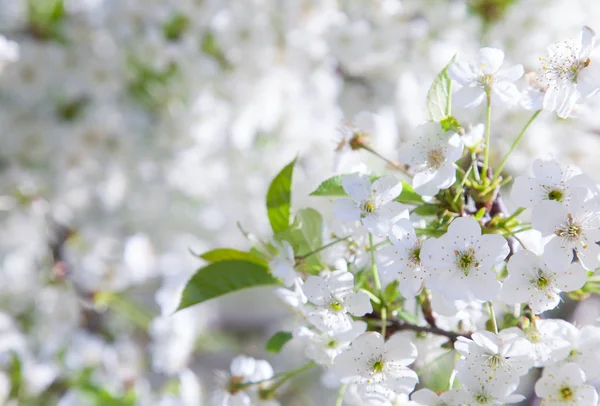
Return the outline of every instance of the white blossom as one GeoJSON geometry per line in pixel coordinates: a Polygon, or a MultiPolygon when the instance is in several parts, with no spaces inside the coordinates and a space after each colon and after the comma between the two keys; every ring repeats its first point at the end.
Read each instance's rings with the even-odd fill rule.
{"type": "Polygon", "coordinates": [[[400,335],[394,335],[385,342],[383,337],[379,333],[369,332],[358,337],[352,344],[350,348],[338,356],[334,361],[334,372],[346,383],[356,383],[366,385],[378,384],[400,393],[410,393],[418,381],[417,373],[406,367],[414,362],[417,355],[415,346],[405,337],[400,335]]]}
{"type": "Polygon", "coordinates": [[[345,191],[350,197],[339,199],[334,202],[334,213],[338,219],[350,222],[360,220],[369,232],[377,236],[384,236],[399,219],[408,217],[408,210],[400,203],[393,200],[401,194],[402,184],[394,177],[390,175],[383,176],[372,183],[368,176],[360,174],[342,176],[342,184],[345,191]]]}
{"type": "Polygon", "coordinates": [[[362,316],[373,311],[368,294],[361,292],[354,292],[354,275],[344,270],[333,271],[328,277],[310,276],[302,287],[303,292],[314,307],[306,310],[306,318],[323,332],[342,332],[350,330],[353,324],[349,314],[356,316],[362,316]]]}
{"type": "Polygon", "coordinates": [[[429,122],[418,127],[408,138],[404,139],[399,149],[399,158],[401,162],[409,166],[411,171],[415,173],[412,182],[412,186],[417,193],[427,196],[433,196],[440,190],[450,187],[456,180],[455,167],[454,163],[462,156],[463,147],[459,134],[449,131],[443,133],[438,123],[429,122]]]}
{"type": "Polygon", "coordinates": [[[560,293],[573,291],[582,287],[587,280],[587,271],[578,263],[574,262],[565,267],[564,263],[559,263],[551,261],[545,261],[530,251],[525,250],[515,253],[507,263],[508,275],[502,287],[501,298],[506,304],[513,304],[528,303],[535,315],[556,307],[560,301],[560,293]]]}
{"type": "Polygon", "coordinates": [[[547,55],[541,59],[542,63],[542,70],[541,77],[548,87],[544,96],[543,105],[544,109],[557,112],[558,117],[566,118],[570,115],[575,105],[585,99],[595,94],[600,88],[600,65],[596,60],[591,58],[591,53],[595,45],[596,33],[589,27],[584,25],[578,41],[570,40],[556,43],[548,47],[547,55]]]}
{"type": "Polygon", "coordinates": [[[384,247],[377,252],[376,257],[378,269],[383,283],[386,285],[397,280],[399,283],[399,290],[405,298],[412,298],[420,291],[423,286],[425,278],[429,275],[427,270],[423,266],[420,259],[420,255],[422,242],[416,235],[414,228],[409,220],[402,219],[394,226],[390,232],[390,236],[391,246],[384,247]]]}
{"type": "Polygon", "coordinates": [[[545,370],[544,375],[535,383],[535,392],[537,396],[541,398],[544,405],[549,406],[560,406],[564,405],[575,406],[581,406],[596,405],[598,402],[598,395],[595,389],[591,386],[585,384],[585,374],[577,364],[572,363],[568,363],[557,369],[545,370]]]}
{"type": "Polygon", "coordinates": [[[542,236],[553,236],[545,246],[544,250],[546,257],[546,262],[561,264],[565,267],[572,261],[575,252],[580,263],[587,269],[594,269],[600,265],[600,248],[596,243],[600,238],[600,208],[596,199],[587,199],[575,195],[567,208],[557,201],[546,200],[539,203],[532,215],[532,227],[541,232],[542,236]]]}
{"type": "Polygon", "coordinates": [[[420,255],[422,264],[432,273],[427,286],[439,291],[450,300],[489,300],[493,298],[499,293],[501,285],[493,268],[497,264],[502,262],[509,252],[508,244],[503,236],[488,234],[482,235],[479,223],[472,218],[458,217],[451,223],[446,234],[439,238],[430,238],[423,243],[420,255]]]}
{"type": "Polygon", "coordinates": [[[498,335],[487,331],[474,332],[470,340],[460,336],[455,344],[455,348],[462,356],[457,365],[458,376],[461,381],[466,377],[478,381],[481,386],[507,385],[518,381],[519,377],[526,374],[533,365],[533,360],[531,356],[532,344],[524,338],[520,328],[510,328],[500,331],[498,335]]]}
{"type": "Polygon", "coordinates": [[[524,74],[523,65],[515,65],[509,68],[501,68],[504,61],[504,51],[494,48],[485,47],[480,49],[477,60],[468,62],[456,61],[449,67],[448,72],[452,79],[464,86],[454,94],[454,98],[461,107],[470,108],[475,107],[482,103],[486,96],[486,92],[490,92],[493,102],[511,106],[519,102],[520,94],[514,83],[524,74]]]}

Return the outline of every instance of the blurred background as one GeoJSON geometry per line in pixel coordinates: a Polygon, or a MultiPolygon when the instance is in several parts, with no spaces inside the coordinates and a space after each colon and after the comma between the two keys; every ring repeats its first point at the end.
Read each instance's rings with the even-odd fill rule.
{"type": "MultiPolygon", "coordinates": [[[[294,207],[312,206],[327,209],[328,202],[307,197],[312,188],[335,172],[346,173],[363,161],[376,170],[384,167],[361,152],[351,156],[334,169],[334,153],[341,123],[365,109],[377,115],[372,144],[383,154],[393,159],[398,138],[426,119],[425,99],[433,78],[457,52],[469,58],[484,44],[504,49],[509,63],[523,63],[526,71],[536,71],[547,44],[578,35],[583,24],[600,31],[600,1],[591,0],[0,0],[0,34],[17,45],[0,38],[0,405],[204,405],[215,385],[214,370],[226,370],[235,354],[243,353],[272,361],[276,373],[302,364],[302,353],[292,345],[282,356],[268,356],[263,349],[265,340],[289,322],[289,313],[268,289],[235,294],[174,314],[183,284],[203,262],[191,254],[222,246],[245,248],[249,245],[239,228],[270,239],[264,200],[270,179],[295,156],[299,156],[294,189],[294,207]]],[[[506,169],[510,173],[528,173],[534,157],[551,158],[578,165],[599,181],[600,121],[595,103],[580,111],[578,120],[559,120],[546,113],[535,122],[506,169]]],[[[502,156],[531,114],[521,109],[510,110],[494,110],[494,160],[502,156]]],[[[286,392],[283,405],[332,404],[335,394],[322,387],[316,372],[296,381],[286,392]]],[[[599,317],[596,305],[572,316],[586,324],[599,317]]],[[[481,111],[456,111],[460,122],[480,123],[481,111]]]]}

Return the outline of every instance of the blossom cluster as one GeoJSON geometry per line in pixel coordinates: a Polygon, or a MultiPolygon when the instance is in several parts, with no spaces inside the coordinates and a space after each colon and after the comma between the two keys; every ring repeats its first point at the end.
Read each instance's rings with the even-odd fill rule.
{"type": "MultiPolygon", "coordinates": [[[[514,142],[518,144],[531,122],[544,110],[565,117],[600,89],[600,76],[593,75],[598,63],[590,57],[596,34],[587,26],[582,29],[581,38],[566,48],[549,47],[553,65],[542,59],[547,87],[521,90],[513,83],[525,73],[522,66],[503,67],[504,51],[482,47],[476,60],[467,62],[455,57],[436,79],[430,91],[438,104],[427,104],[433,120],[407,133],[396,158],[388,159],[369,145],[370,121],[366,112],[342,129],[343,141],[339,153],[348,154],[362,149],[386,160],[392,172],[379,177],[365,170],[325,180],[311,195],[332,197],[333,221],[324,228],[321,246],[303,246],[311,237],[306,214],[288,226],[302,232],[302,238],[279,227],[280,215],[289,215],[289,198],[271,194],[292,171],[295,160],[272,181],[267,200],[274,241],[254,248],[248,255],[264,254],[269,260],[267,271],[285,286],[275,292],[297,315],[287,339],[302,346],[310,368],[317,364],[325,369],[323,383],[339,389],[338,406],[345,402],[358,405],[501,405],[520,402],[526,397],[518,391],[522,379],[537,367],[543,369],[533,391],[545,405],[598,405],[598,391],[590,384],[600,377],[600,326],[578,327],[566,321],[548,316],[569,294],[580,299],[597,288],[596,270],[600,264],[600,185],[574,167],[564,167],[554,160],[538,160],[533,163],[533,176],[518,176],[510,187],[509,201],[515,208],[511,214],[505,206],[502,187],[511,181],[501,173],[510,151],[498,168],[490,164],[491,110],[501,106],[531,108],[532,92],[540,93],[534,115],[514,142]],[[435,362],[434,355],[456,354],[447,372],[447,386],[435,393],[420,381],[419,373],[435,362]],[[458,105],[468,109],[486,103],[486,123],[474,125],[469,131],[451,114],[451,79],[463,86],[452,95],[458,105]],[[441,97],[444,109],[441,119],[433,119],[441,97]]],[[[184,289],[183,300],[194,297],[194,289],[201,288],[202,268],[184,289]]],[[[258,399],[272,403],[280,384],[275,378],[258,399]]]]}

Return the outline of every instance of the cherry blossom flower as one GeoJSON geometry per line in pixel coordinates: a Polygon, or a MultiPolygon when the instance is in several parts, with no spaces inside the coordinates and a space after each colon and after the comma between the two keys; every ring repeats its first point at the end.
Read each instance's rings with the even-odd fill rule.
{"type": "Polygon", "coordinates": [[[393,200],[402,192],[402,184],[394,176],[388,175],[382,177],[371,183],[368,176],[360,174],[342,176],[342,184],[345,191],[350,197],[339,199],[334,202],[334,213],[338,219],[350,222],[360,220],[369,232],[377,236],[384,236],[397,221],[402,218],[408,218],[408,211],[405,206],[393,200]]]}
{"type": "Polygon", "coordinates": [[[507,264],[508,276],[504,282],[500,298],[506,303],[511,304],[528,303],[534,313],[538,314],[556,307],[560,301],[560,293],[573,291],[582,287],[587,280],[587,272],[579,263],[573,262],[565,268],[564,264],[550,261],[545,261],[530,251],[524,250],[516,253],[511,257],[507,264]]]}
{"type": "Polygon", "coordinates": [[[567,357],[556,363],[559,365],[565,363],[576,363],[584,372],[587,380],[593,380],[600,377],[600,353],[597,351],[600,346],[600,327],[589,325],[578,329],[574,327],[563,330],[563,337],[567,339],[569,343],[569,352],[567,357]]]}
{"type": "Polygon", "coordinates": [[[596,199],[584,199],[578,191],[567,207],[556,201],[548,200],[540,202],[532,213],[532,227],[541,232],[542,236],[553,236],[544,248],[546,262],[560,264],[565,267],[572,262],[575,251],[580,263],[587,269],[594,269],[600,265],[600,247],[596,243],[600,238],[600,208],[596,199]]]}
{"type": "Polygon", "coordinates": [[[441,292],[448,300],[473,300],[471,299],[490,300],[499,293],[501,285],[493,268],[497,264],[501,263],[509,252],[508,244],[502,236],[487,234],[482,236],[480,224],[474,218],[458,217],[451,223],[446,234],[437,239],[431,238],[424,242],[420,254],[421,261],[425,268],[430,269],[431,277],[428,282],[428,286],[441,292]]]}
{"type": "Polygon", "coordinates": [[[304,352],[307,358],[312,360],[320,364],[329,366],[333,364],[334,358],[350,345],[350,343],[360,335],[366,332],[367,324],[363,321],[351,321],[351,329],[340,333],[334,333],[333,331],[325,332],[316,332],[305,326],[300,327],[294,331],[294,337],[303,342],[306,346],[304,352]]]}
{"type": "Polygon", "coordinates": [[[414,362],[417,355],[416,348],[405,336],[394,335],[385,342],[383,337],[378,332],[368,332],[358,337],[352,344],[350,348],[338,356],[334,361],[334,372],[346,383],[355,383],[367,385],[376,384],[381,385],[399,393],[410,393],[418,381],[417,373],[406,367],[414,362]]]}
{"type": "Polygon", "coordinates": [[[443,405],[478,406],[498,406],[520,402],[526,398],[521,395],[512,393],[517,389],[518,381],[507,382],[500,380],[496,380],[484,383],[481,382],[472,375],[467,374],[461,378],[462,389],[454,389],[444,393],[441,397],[444,401],[443,405]]]}
{"type": "MultiPolygon", "coordinates": [[[[593,187],[593,181],[572,167],[567,166],[564,170],[556,161],[550,161],[536,160],[533,164],[533,177],[520,176],[516,178],[512,187],[510,198],[517,206],[528,208],[534,208],[537,203],[547,200],[556,201],[568,206],[574,192],[580,188],[588,188],[593,187]]],[[[580,189],[577,194],[582,193],[580,189]]]]}
{"type": "Polygon", "coordinates": [[[523,65],[515,65],[509,68],[501,69],[504,59],[503,51],[493,48],[485,47],[480,49],[477,60],[468,62],[455,61],[448,69],[449,76],[463,86],[454,94],[454,98],[461,107],[470,108],[475,107],[482,103],[486,96],[486,92],[490,92],[493,102],[511,106],[519,102],[520,94],[514,83],[524,74],[523,65]]]}
{"type": "Polygon", "coordinates": [[[423,266],[420,259],[422,241],[417,238],[414,228],[409,220],[402,219],[394,226],[390,232],[390,236],[391,246],[384,247],[377,252],[377,260],[378,268],[382,281],[386,285],[396,280],[399,281],[399,290],[405,298],[412,298],[420,291],[428,274],[427,270],[423,266]]]}
{"type": "Polygon", "coordinates": [[[534,361],[534,367],[540,367],[555,364],[568,357],[572,348],[569,339],[578,333],[577,328],[571,324],[563,320],[557,319],[540,319],[529,326],[525,332],[525,338],[532,343],[533,349],[531,354],[534,361]]]}
{"type": "Polygon", "coordinates": [[[306,312],[307,319],[323,332],[342,332],[350,330],[353,325],[349,313],[355,316],[362,316],[373,311],[368,294],[361,292],[353,292],[354,286],[354,275],[349,272],[342,270],[332,272],[327,278],[323,278],[316,276],[310,276],[302,287],[304,293],[309,301],[316,306],[313,308],[308,308],[306,312]]]}
{"type": "Polygon", "coordinates": [[[476,379],[482,386],[493,385],[497,382],[505,383],[518,382],[518,378],[526,373],[533,365],[531,354],[532,344],[524,338],[521,330],[517,328],[510,328],[500,331],[498,335],[485,330],[474,333],[470,339],[460,336],[455,344],[455,348],[462,356],[457,365],[458,376],[461,381],[466,377],[476,379]]]}
{"type": "Polygon", "coordinates": [[[582,100],[595,94],[600,90],[600,65],[596,60],[591,58],[591,53],[594,47],[596,39],[596,34],[589,26],[583,26],[578,42],[571,40],[556,43],[547,48],[547,56],[540,58],[542,65],[541,78],[547,86],[543,102],[544,109],[557,112],[558,117],[566,118],[570,115],[575,105],[582,100]]]}
{"type": "Polygon", "coordinates": [[[419,126],[409,138],[404,140],[399,149],[399,160],[408,165],[415,174],[412,181],[412,186],[417,193],[427,196],[434,196],[440,190],[450,187],[456,180],[454,163],[461,157],[463,149],[462,143],[458,134],[453,132],[441,132],[439,124],[430,122],[419,126]]]}
{"type": "Polygon", "coordinates": [[[565,405],[574,406],[581,406],[596,405],[598,402],[598,395],[595,389],[591,386],[585,384],[585,374],[577,364],[573,363],[568,363],[557,369],[545,370],[543,376],[535,383],[535,391],[536,395],[542,398],[542,403],[546,406],[561,406],[565,405]]]}

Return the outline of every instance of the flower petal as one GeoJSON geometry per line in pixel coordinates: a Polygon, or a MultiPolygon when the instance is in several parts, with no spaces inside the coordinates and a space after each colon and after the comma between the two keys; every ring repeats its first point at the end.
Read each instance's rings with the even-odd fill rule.
{"type": "Polygon", "coordinates": [[[368,176],[361,174],[354,174],[350,175],[346,175],[342,176],[342,185],[345,191],[354,201],[361,202],[370,198],[371,190],[371,182],[368,176]]]}

